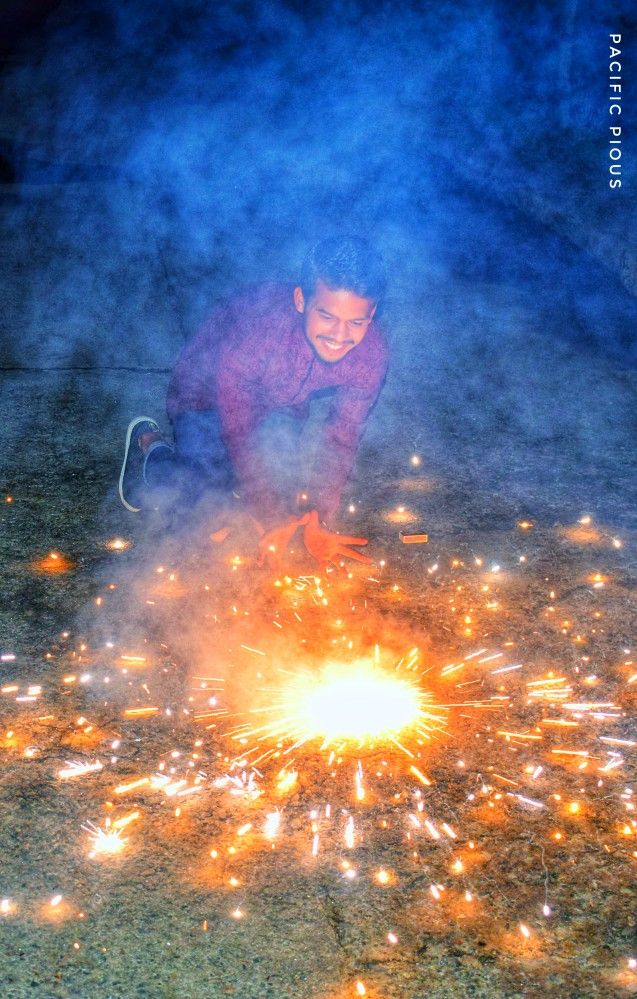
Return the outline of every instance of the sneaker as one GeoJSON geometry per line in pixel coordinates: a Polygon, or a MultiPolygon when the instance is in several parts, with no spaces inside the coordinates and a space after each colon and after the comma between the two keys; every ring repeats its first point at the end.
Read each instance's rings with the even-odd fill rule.
{"type": "Polygon", "coordinates": [[[141,416],[132,420],[127,429],[124,458],[119,479],[119,495],[122,503],[130,512],[139,512],[142,507],[137,504],[144,484],[144,466],[148,446],[154,441],[161,439],[161,435],[158,424],[150,418],[141,416]]]}

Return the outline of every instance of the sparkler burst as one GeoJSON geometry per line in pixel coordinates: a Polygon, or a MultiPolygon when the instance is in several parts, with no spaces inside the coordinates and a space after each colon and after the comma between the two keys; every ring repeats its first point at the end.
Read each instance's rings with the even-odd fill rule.
{"type": "Polygon", "coordinates": [[[234,738],[285,743],[289,751],[308,743],[319,742],[321,751],[335,744],[356,743],[360,746],[389,742],[411,755],[397,738],[410,734],[428,740],[444,728],[447,710],[434,704],[432,695],[421,689],[418,683],[361,658],[352,664],[330,663],[315,673],[305,672],[290,676],[273,704],[252,713],[273,715],[272,719],[262,724],[247,722],[232,733],[234,738]]]}
{"type": "MultiPolygon", "coordinates": [[[[570,598],[570,578],[558,563],[550,580],[531,573],[526,553],[539,532],[518,524],[515,554],[426,555],[422,575],[428,617],[423,614],[422,594],[379,564],[375,577],[342,574],[236,582],[250,568],[235,558],[220,561],[230,591],[163,566],[152,568],[144,626],[175,598],[172,577],[189,590],[196,641],[179,649],[138,635],[119,642],[115,626],[100,649],[79,642],[47,657],[47,678],[16,676],[21,656],[2,650],[7,678],[0,691],[8,710],[0,748],[8,760],[42,773],[33,786],[107,812],[99,826],[86,822],[86,860],[94,877],[105,877],[147,856],[158,833],[175,852],[201,834],[201,863],[187,877],[228,893],[225,920],[249,932],[263,878],[326,885],[337,906],[343,882],[381,915],[370,932],[370,953],[406,952],[420,945],[414,925],[425,938],[456,933],[464,941],[478,935],[503,960],[549,952],[566,976],[568,960],[559,955],[567,930],[564,912],[580,913],[576,859],[587,843],[616,894],[635,868],[637,827],[632,766],[637,742],[628,721],[637,683],[634,653],[609,627],[621,564],[619,556],[577,569],[581,585],[570,598]],[[109,700],[77,710],[91,689],[109,700]],[[138,820],[140,834],[129,842],[122,830],[138,820]],[[155,584],[157,573],[170,584],[162,594],[155,584]],[[532,600],[515,601],[526,585],[532,600]],[[518,852],[526,873],[519,876],[518,852]]],[[[345,995],[382,995],[382,967],[373,976],[350,967],[345,995]]],[[[617,978],[632,987],[637,980],[628,938],[616,947],[617,978]]],[[[56,894],[42,910],[47,921],[69,918],[76,903],[56,894]]],[[[7,881],[0,916],[21,913],[29,901],[7,881]]],[[[15,778],[16,800],[32,797],[30,780],[15,778]]],[[[118,599],[129,609],[123,589],[103,590],[104,605],[118,599]]]]}
{"type": "Polygon", "coordinates": [[[87,822],[82,828],[89,834],[91,845],[90,857],[111,856],[117,854],[123,851],[127,843],[127,839],[122,837],[121,829],[111,827],[101,828],[91,822],[87,822]]]}

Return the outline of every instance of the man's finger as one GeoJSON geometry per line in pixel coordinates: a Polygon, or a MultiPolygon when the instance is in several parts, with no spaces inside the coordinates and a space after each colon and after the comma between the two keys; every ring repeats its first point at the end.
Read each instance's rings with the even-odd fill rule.
{"type": "Polygon", "coordinates": [[[336,536],[336,540],[339,545],[357,545],[359,546],[368,544],[368,540],[367,538],[351,536],[341,535],[340,534],[336,536]]]}
{"type": "Polygon", "coordinates": [[[339,547],[338,552],[339,556],[350,558],[365,564],[372,564],[373,560],[368,556],[351,548],[339,547]]]}
{"type": "Polygon", "coordinates": [[[259,547],[257,561],[257,567],[263,567],[266,563],[270,564],[274,559],[276,554],[271,547],[262,543],[259,547]]]}
{"type": "Polygon", "coordinates": [[[230,533],[230,527],[224,527],[210,534],[210,537],[212,541],[219,544],[226,540],[226,539],[230,533]]]}

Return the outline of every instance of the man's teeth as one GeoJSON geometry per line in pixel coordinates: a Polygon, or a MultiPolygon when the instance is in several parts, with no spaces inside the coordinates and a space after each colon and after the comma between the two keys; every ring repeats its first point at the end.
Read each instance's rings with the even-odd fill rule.
{"type": "Polygon", "coordinates": [[[324,341],[325,346],[329,349],[333,351],[337,351],[343,349],[344,345],[342,344],[333,344],[327,341],[324,341]]]}

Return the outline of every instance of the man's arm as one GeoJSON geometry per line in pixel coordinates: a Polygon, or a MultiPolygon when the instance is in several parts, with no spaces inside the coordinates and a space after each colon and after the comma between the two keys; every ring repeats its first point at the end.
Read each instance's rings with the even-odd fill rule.
{"type": "Polygon", "coordinates": [[[220,342],[232,321],[231,310],[226,302],[216,306],[198,332],[184,346],[176,362],[169,384],[167,394],[167,413],[171,420],[180,412],[196,410],[211,410],[216,408],[215,372],[220,342]]]}
{"type": "Polygon", "coordinates": [[[317,510],[322,521],[331,526],[340,505],[342,493],[353,466],[356,453],[369,413],[378,397],[382,383],[382,376],[373,387],[364,389],[348,386],[339,388],[323,429],[323,433],[308,485],[308,506],[317,510]]]}
{"type": "Polygon", "coordinates": [[[266,360],[252,350],[242,349],[230,338],[222,344],[219,354],[216,375],[217,404],[220,415],[223,435],[243,500],[260,523],[267,529],[284,518],[290,512],[285,510],[270,485],[271,475],[263,456],[254,443],[254,433],[265,412],[261,397],[262,389],[260,375],[266,360]]]}
{"type": "Polygon", "coordinates": [[[242,328],[242,300],[236,299],[218,305],[198,332],[183,348],[175,366],[168,388],[167,413],[172,420],[180,411],[217,409],[220,417],[224,441],[244,500],[265,526],[271,525],[284,514],[270,488],[268,471],[252,442],[252,436],[264,414],[261,398],[261,377],[267,357],[258,355],[262,338],[250,338],[249,346],[243,342],[249,331],[242,328]]]}

